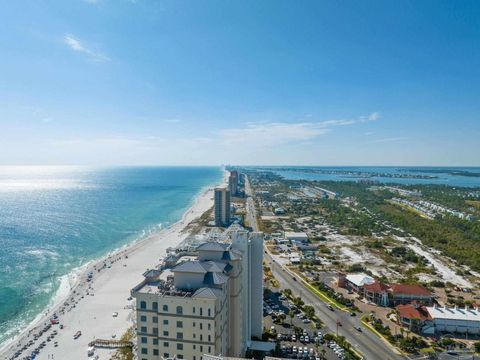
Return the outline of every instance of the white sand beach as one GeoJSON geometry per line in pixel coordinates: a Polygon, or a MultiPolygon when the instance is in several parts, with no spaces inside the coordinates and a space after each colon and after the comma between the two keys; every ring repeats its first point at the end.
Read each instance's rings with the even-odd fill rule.
{"type": "MultiPolygon", "coordinates": [[[[143,280],[142,274],[147,268],[151,268],[159,263],[159,259],[164,256],[166,248],[178,245],[188,234],[182,232],[189,223],[200,216],[213,205],[213,187],[199,195],[194,204],[184,215],[182,220],[156,234],[107,256],[82,270],[75,284],[66,297],[42,317],[19,335],[0,351],[0,359],[9,359],[26,344],[47,324],[55,312],[61,325],[54,325],[44,333],[31,345],[26,348],[17,359],[21,359],[29,355],[41,342],[45,341],[45,345],[36,358],[41,360],[48,359],[87,359],[88,343],[95,339],[119,339],[126,330],[133,325],[133,300],[128,300],[130,296],[130,289],[143,280]],[[92,271],[94,276],[92,282],[87,282],[87,274],[92,271]],[[81,331],[81,336],[74,341],[73,336],[77,331],[81,331]],[[55,331],[58,333],[48,342],[46,338],[55,331]],[[114,317],[113,312],[118,312],[118,316],[114,317]],[[62,324],[64,329],[59,329],[62,324]],[[57,341],[59,346],[54,346],[57,341]]],[[[101,359],[109,359],[113,351],[98,349],[94,352],[101,359]]]]}

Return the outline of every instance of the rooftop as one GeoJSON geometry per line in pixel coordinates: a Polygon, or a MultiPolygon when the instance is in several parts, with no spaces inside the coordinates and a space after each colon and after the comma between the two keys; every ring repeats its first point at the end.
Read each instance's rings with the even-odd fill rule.
{"type": "Polygon", "coordinates": [[[366,284],[362,287],[366,290],[372,292],[379,293],[386,292],[389,288],[389,286],[379,281],[375,280],[376,281],[370,284],[366,284]]]}
{"type": "Polygon", "coordinates": [[[394,295],[409,295],[418,296],[431,297],[432,295],[430,291],[424,287],[420,285],[400,284],[395,284],[391,285],[391,290],[394,295]]]}
{"type": "Polygon", "coordinates": [[[417,306],[410,304],[406,304],[408,305],[400,305],[396,307],[397,310],[400,316],[405,318],[412,319],[417,319],[422,321],[431,320],[432,318],[426,308],[421,306],[417,306]]]}
{"type": "Polygon", "coordinates": [[[375,282],[375,279],[363,273],[360,273],[356,274],[348,274],[346,277],[347,280],[352,283],[356,286],[363,286],[367,284],[371,284],[375,282]]]}
{"type": "Polygon", "coordinates": [[[229,250],[231,244],[226,243],[212,242],[206,242],[202,244],[200,244],[197,248],[197,250],[211,251],[215,251],[222,252],[229,250]]]}
{"type": "Polygon", "coordinates": [[[430,316],[434,319],[458,320],[473,321],[480,321],[480,312],[478,308],[469,308],[447,307],[441,307],[435,306],[437,307],[428,307],[426,308],[430,316]]]}

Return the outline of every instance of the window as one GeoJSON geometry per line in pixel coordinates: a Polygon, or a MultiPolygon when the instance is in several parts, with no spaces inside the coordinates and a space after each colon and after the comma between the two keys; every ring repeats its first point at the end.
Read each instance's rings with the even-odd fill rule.
{"type": "Polygon", "coordinates": [[[196,312],[196,310],[195,305],[192,310],[193,314],[197,313],[196,312]]]}
{"type": "Polygon", "coordinates": [[[145,315],[141,315],[143,316],[140,316],[140,321],[142,322],[146,322],[147,321],[147,317],[145,315]]]}
{"type": "Polygon", "coordinates": [[[177,357],[179,359],[183,359],[184,358],[182,354],[178,354],[177,357]]]}
{"type": "Polygon", "coordinates": [[[196,350],[196,345],[194,343],[193,348],[193,350],[196,350]]]}
{"type": "Polygon", "coordinates": [[[196,360],[196,356],[193,356],[193,360],[196,360]]]}
{"type": "Polygon", "coordinates": [[[208,326],[208,330],[211,330],[211,324],[209,322],[208,326]]]}
{"type": "Polygon", "coordinates": [[[200,334],[200,341],[203,341],[203,334],[200,334]]]}
{"type": "Polygon", "coordinates": [[[141,342],[142,344],[146,344],[148,341],[147,337],[141,337],[141,342]]]}
{"type": "Polygon", "coordinates": [[[176,309],[176,314],[180,314],[179,315],[183,314],[183,310],[182,306],[177,306],[176,309]]]}
{"type": "Polygon", "coordinates": [[[158,317],[157,316],[153,316],[152,319],[153,323],[158,323],[158,317]]]}
{"type": "Polygon", "coordinates": [[[194,323],[193,321],[193,327],[197,326],[196,325],[195,321],[194,323]]]}
{"type": "Polygon", "coordinates": [[[195,339],[196,338],[196,334],[194,332],[193,334],[193,338],[195,339]]]}
{"type": "Polygon", "coordinates": [[[158,339],[156,338],[154,338],[153,341],[153,345],[158,345],[159,343],[158,339]]]}
{"type": "Polygon", "coordinates": [[[211,317],[211,310],[209,307],[208,312],[208,316],[211,317]]]}
{"type": "Polygon", "coordinates": [[[156,311],[158,310],[158,302],[153,302],[152,305],[152,309],[156,311]]]}
{"type": "Polygon", "coordinates": [[[203,328],[203,323],[200,323],[200,330],[204,329],[203,328]]]}
{"type": "Polygon", "coordinates": [[[201,345],[200,348],[200,352],[203,352],[203,345],[201,345]]]}
{"type": "Polygon", "coordinates": [[[157,355],[158,357],[159,353],[158,349],[154,349],[153,351],[153,355],[157,355]]]}
{"type": "Polygon", "coordinates": [[[200,307],[200,316],[203,316],[203,308],[200,307]]]}
{"type": "Polygon", "coordinates": [[[177,343],[177,350],[183,350],[183,344],[181,343],[177,343]]]}
{"type": "Polygon", "coordinates": [[[208,335],[208,342],[211,342],[211,335],[208,335]]]}
{"type": "Polygon", "coordinates": [[[154,327],[153,328],[153,334],[158,335],[158,328],[154,327]]]}
{"type": "Polygon", "coordinates": [[[176,338],[179,339],[183,339],[183,333],[181,332],[177,332],[177,334],[176,338]]]}
{"type": "Polygon", "coordinates": [[[165,319],[163,321],[163,325],[168,325],[169,321],[165,319]]]}
{"type": "Polygon", "coordinates": [[[168,312],[168,305],[163,305],[163,310],[164,312],[168,312]]]}
{"type": "Polygon", "coordinates": [[[165,347],[169,347],[169,342],[163,342],[163,346],[165,347]]]}
{"type": "Polygon", "coordinates": [[[141,351],[142,354],[148,354],[148,349],[146,348],[142,348],[141,351]]]}
{"type": "Polygon", "coordinates": [[[141,301],[140,304],[140,309],[146,309],[146,302],[145,301],[141,301]]]}
{"type": "Polygon", "coordinates": [[[167,331],[163,331],[163,336],[167,336],[168,337],[169,336],[169,332],[167,331]]]}
{"type": "Polygon", "coordinates": [[[169,353],[164,353],[163,357],[165,358],[169,358],[169,353]]]}
{"type": "Polygon", "coordinates": [[[177,328],[183,328],[183,321],[177,321],[177,328]]]}
{"type": "Polygon", "coordinates": [[[147,327],[143,326],[141,328],[141,332],[143,333],[147,333],[147,327]]]}
{"type": "Polygon", "coordinates": [[[211,346],[209,346],[208,349],[208,353],[211,353],[211,346]]]}

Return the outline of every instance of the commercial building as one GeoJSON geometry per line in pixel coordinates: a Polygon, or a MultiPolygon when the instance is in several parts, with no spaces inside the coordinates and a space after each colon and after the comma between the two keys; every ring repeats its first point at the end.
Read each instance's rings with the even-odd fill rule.
{"type": "Polygon", "coordinates": [[[253,337],[261,338],[263,327],[262,305],[263,297],[263,233],[250,233],[236,224],[226,231],[222,242],[206,242],[198,246],[196,250],[197,257],[193,260],[189,257],[179,259],[173,267],[166,268],[164,263],[161,270],[150,270],[144,273],[145,279],[130,292],[136,300],[138,351],[138,360],[149,360],[174,357],[180,359],[201,360],[204,354],[235,356],[243,356],[253,337]]]}
{"type": "Polygon", "coordinates": [[[421,285],[399,284],[394,284],[390,286],[391,300],[394,306],[401,304],[406,304],[410,303],[414,301],[422,304],[427,305],[431,304],[433,300],[433,296],[431,292],[427,289],[421,285]]]}
{"type": "Polygon", "coordinates": [[[230,214],[231,210],[230,191],[225,187],[217,187],[214,191],[214,204],[215,226],[227,227],[230,223],[230,214]]]}
{"type": "Polygon", "coordinates": [[[396,308],[399,323],[407,328],[411,331],[416,332],[422,332],[422,329],[427,321],[431,321],[432,319],[426,308],[422,306],[417,303],[412,303],[414,304],[398,305],[396,308]]]}
{"type": "Polygon", "coordinates": [[[417,303],[424,305],[429,305],[433,303],[433,296],[431,292],[421,285],[397,284],[388,285],[376,280],[370,276],[362,273],[350,274],[339,273],[337,283],[338,286],[354,291],[363,296],[369,301],[381,306],[395,306],[403,304],[417,303]]]}
{"type": "Polygon", "coordinates": [[[463,334],[480,335],[480,310],[477,308],[444,307],[435,306],[426,308],[432,320],[431,328],[428,323],[423,331],[428,333],[429,329],[435,334],[444,333],[452,333],[463,334]]]}
{"type": "Polygon", "coordinates": [[[345,275],[347,274],[340,273],[338,278],[338,282],[339,286],[352,290],[358,293],[362,291],[363,286],[368,284],[372,284],[376,281],[373,278],[363,273],[351,274],[345,275]]]}
{"type": "Polygon", "coordinates": [[[308,236],[306,233],[302,232],[285,232],[285,239],[290,240],[288,241],[308,242],[308,236]]]}
{"type": "Polygon", "coordinates": [[[400,324],[404,325],[413,331],[425,334],[426,335],[457,334],[463,337],[470,335],[476,336],[480,335],[480,312],[478,308],[466,308],[442,306],[444,307],[436,306],[428,307],[415,302],[407,305],[400,305],[396,307],[400,324]]]}
{"type": "Polygon", "coordinates": [[[372,283],[363,285],[363,295],[368,301],[376,304],[385,307],[389,305],[389,286],[377,280],[372,283]]]}

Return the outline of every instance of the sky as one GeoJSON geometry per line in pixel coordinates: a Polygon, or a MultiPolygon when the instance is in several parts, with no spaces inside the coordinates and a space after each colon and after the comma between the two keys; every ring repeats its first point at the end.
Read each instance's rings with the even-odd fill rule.
{"type": "Polygon", "coordinates": [[[0,2],[0,165],[220,165],[415,165],[480,166],[480,1],[347,1],[221,0],[215,1],[149,0],[87,0],[29,1],[18,0],[0,2]]]}

